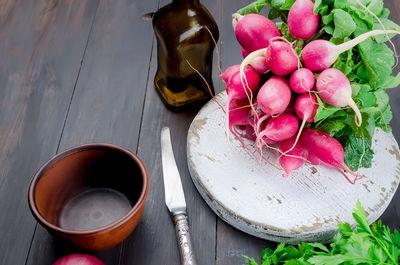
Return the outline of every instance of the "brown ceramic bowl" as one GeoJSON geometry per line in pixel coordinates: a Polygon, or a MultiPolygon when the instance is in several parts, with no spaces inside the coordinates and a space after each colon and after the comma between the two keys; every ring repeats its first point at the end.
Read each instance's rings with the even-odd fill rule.
{"type": "Polygon", "coordinates": [[[28,199],[30,208],[37,221],[53,235],[62,238],[83,249],[90,251],[97,251],[110,248],[121,242],[134,230],[140,219],[144,209],[149,187],[149,180],[147,171],[142,161],[133,153],[125,149],[109,144],[87,144],[78,146],[58,154],[42,166],[34,176],[29,189],[28,199]]]}

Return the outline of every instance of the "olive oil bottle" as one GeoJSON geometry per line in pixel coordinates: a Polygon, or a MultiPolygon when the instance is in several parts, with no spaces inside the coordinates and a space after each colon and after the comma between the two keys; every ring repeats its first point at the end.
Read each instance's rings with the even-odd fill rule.
{"type": "Polygon", "coordinates": [[[218,28],[213,18],[206,8],[200,4],[199,0],[173,0],[171,3],[159,9],[153,16],[153,26],[157,40],[157,50],[158,68],[154,80],[155,87],[164,103],[169,107],[175,109],[179,109],[210,99],[211,95],[214,91],[212,79],[212,73],[213,51],[215,46],[212,35],[217,42],[219,35],[218,28]],[[211,88],[211,94],[207,86],[206,81],[211,88]],[[199,73],[205,78],[205,82],[199,74],[199,73]]]}

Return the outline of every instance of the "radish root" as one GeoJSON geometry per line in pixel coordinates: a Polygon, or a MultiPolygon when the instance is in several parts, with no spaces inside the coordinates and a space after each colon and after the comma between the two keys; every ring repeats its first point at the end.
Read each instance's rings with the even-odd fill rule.
{"type": "Polygon", "coordinates": [[[232,24],[233,30],[235,30],[238,22],[240,22],[238,21],[244,17],[238,13],[234,13],[233,15],[232,13],[232,24]]]}
{"type": "Polygon", "coordinates": [[[336,46],[336,50],[338,54],[340,54],[354,47],[365,40],[373,36],[384,34],[400,34],[400,31],[396,30],[372,30],[372,31],[362,34],[355,38],[351,40],[336,46]]]}
{"type": "Polygon", "coordinates": [[[225,109],[223,107],[218,101],[213,94],[211,90],[211,88],[208,83],[204,77],[197,69],[192,66],[188,60],[186,60],[186,61],[191,69],[193,69],[202,79],[205,83],[207,87],[209,92],[213,99],[222,110],[225,114],[225,109]]]}
{"type": "Polygon", "coordinates": [[[213,35],[210,30],[206,25],[205,27],[206,29],[209,33],[215,46],[216,51],[218,60],[217,67],[219,71],[220,76],[223,72],[222,73],[221,62],[219,48],[217,43],[213,35]]]}

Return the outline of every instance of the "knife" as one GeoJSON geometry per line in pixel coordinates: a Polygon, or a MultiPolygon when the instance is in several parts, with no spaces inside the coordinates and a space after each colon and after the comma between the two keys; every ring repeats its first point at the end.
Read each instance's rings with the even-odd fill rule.
{"type": "Polygon", "coordinates": [[[168,127],[163,127],[161,131],[161,139],[162,161],[163,174],[165,194],[165,202],[170,212],[175,225],[177,238],[181,259],[181,265],[196,265],[195,261],[189,232],[189,228],[187,218],[185,198],[178,169],[175,160],[171,142],[170,131],[168,127]]]}

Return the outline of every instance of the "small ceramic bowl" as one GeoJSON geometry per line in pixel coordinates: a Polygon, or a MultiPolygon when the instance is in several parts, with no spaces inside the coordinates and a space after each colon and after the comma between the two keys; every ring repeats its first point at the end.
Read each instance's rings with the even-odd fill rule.
{"type": "Polygon", "coordinates": [[[75,147],[56,155],[41,167],[35,175],[29,188],[28,200],[30,208],[37,221],[53,235],[66,240],[80,248],[90,251],[97,251],[110,248],[121,242],[134,230],[142,215],[144,209],[149,187],[148,173],[142,161],[134,154],[126,149],[109,144],[88,144],[75,147]]]}

